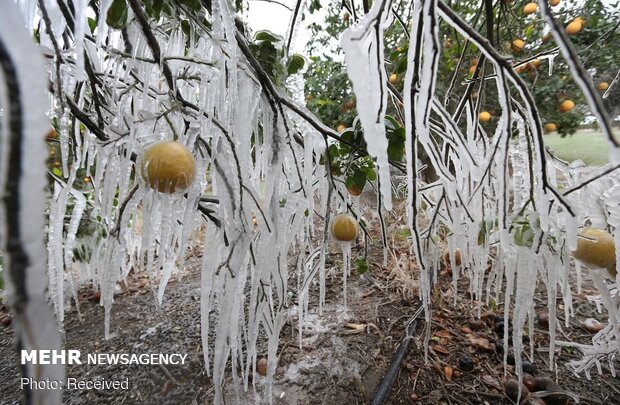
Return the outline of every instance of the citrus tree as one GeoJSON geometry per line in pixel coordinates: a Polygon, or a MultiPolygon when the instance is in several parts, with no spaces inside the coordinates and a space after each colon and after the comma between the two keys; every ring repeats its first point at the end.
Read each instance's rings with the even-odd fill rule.
{"type": "MultiPolygon", "coordinates": [[[[162,303],[168,280],[183,267],[188,246],[202,245],[201,320],[205,364],[214,381],[216,403],[221,403],[227,366],[233,368],[233,382],[247,387],[257,368],[257,340],[267,340],[266,378],[269,398],[277,361],[279,336],[293,306],[294,293],[301,337],[308,308],[324,304],[327,245],[336,242],[342,248],[346,276],[353,240],[371,226],[379,228],[386,247],[383,214],[393,209],[392,171],[402,172],[412,252],[416,255],[425,318],[430,322],[431,288],[446,243],[455,281],[468,276],[473,296],[481,300],[503,297],[506,321],[512,310],[514,352],[522,350],[523,325],[532,321],[532,300],[538,274],[544,280],[549,298],[551,347],[548,355],[554,359],[556,299],[562,296],[568,316],[571,306],[571,251],[590,268],[610,315],[609,324],[584,351],[584,359],[572,365],[578,373],[613,357],[620,347],[619,311],[605,279],[615,278],[614,259],[594,261],[581,240],[604,242],[601,252],[616,253],[599,233],[578,233],[582,224],[605,229],[618,236],[618,147],[602,97],[595,65],[613,72],[605,61],[589,66],[565,28],[565,15],[543,2],[531,5],[484,2],[484,7],[453,7],[435,0],[394,3],[389,0],[345,4],[348,17],[333,4],[328,36],[338,37],[344,63],[313,54],[306,72],[305,96],[295,83],[307,59],[290,53],[291,43],[304,14],[323,6],[317,1],[296,3],[285,38],[266,31],[252,32],[239,15],[246,6],[241,2],[182,0],[125,0],[78,2],[40,0],[36,5],[19,1],[23,17],[11,8],[0,14],[0,64],[3,78],[2,165],[3,227],[9,299],[15,313],[21,347],[47,349],[40,336],[50,337],[53,348],[61,345],[54,326],[64,320],[65,291],[87,280],[100,290],[107,339],[114,333],[110,315],[116,284],[132,271],[148,273],[154,295],[162,303]],[[566,171],[568,183],[558,183],[555,163],[544,148],[543,125],[549,121],[569,133],[581,118],[562,121],[543,108],[573,110],[558,94],[536,96],[537,80],[562,80],[555,75],[543,78],[535,61],[553,59],[573,81],[569,96],[595,116],[611,145],[613,166],[587,176],[566,171]],[[376,189],[378,224],[362,221],[355,196],[369,183],[376,189]],[[58,158],[45,172],[42,142],[52,125],[56,134],[47,138],[58,158]],[[550,31],[555,48],[532,49],[537,29],[550,31]],[[49,181],[46,235],[43,239],[43,187],[45,174],[49,181]],[[310,290],[318,279],[318,302],[311,300],[310,290]],[[31,32],[44,54],[45,65],[35,48],[31,32]],[[424,165],[433,169],[434,176],[422,176],[424,165]],[[531,66],[532,75],[519,72],[519,66],[531,66]],[[49,297],[55,316],[46,309],[49,297]]],[[[61,367],[28,367],[26,375],[62,375],[61,367]]],[[[580,30],[604,27],[605,13],[585,19],[580,30]]],[[[33,403],[44,393],[34,391],[33,403]]]]}

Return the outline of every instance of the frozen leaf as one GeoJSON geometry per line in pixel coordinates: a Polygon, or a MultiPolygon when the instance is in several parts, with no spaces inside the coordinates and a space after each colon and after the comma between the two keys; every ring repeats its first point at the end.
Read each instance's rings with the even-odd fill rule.
{"type": "Polygon", "coordinates": [[[302,70],[305,64],[305,60],[304,57],[298,54],[295,54],[290,57],[288,64],[287,71],[289,75],[292,75],[297,73],[302,70]]]}
{"type": "Polygon", "coordinates": [[[116,29],[122,29],[127,26],[128,18],[128,8],[126,0],[113,0],[112,4],[108,10],[106,22],[109,26],[116,29]]]}

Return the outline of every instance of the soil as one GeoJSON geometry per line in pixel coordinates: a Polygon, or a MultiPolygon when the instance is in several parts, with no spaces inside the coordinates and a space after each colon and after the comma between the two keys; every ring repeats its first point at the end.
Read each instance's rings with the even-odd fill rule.
{"type": "MultiPolygon", "coordinates": [[[[292,317],[282,332],[278,366],[273,387],[274,404],[369,404],[404,336],[405,328],[418,307],[417,289],[410,276],[416,265],[408,255],[407,234],[399,218],[389,215],[390,244],[388,266],[383,266],[383,252],[377,232],[371,232],[374,241],[369,250],[369,271],[362,275],[353,274],[348,281],[348,301],[345,309],[342,291],[341,256],[339,247],[331,247],[326,299],[322,314],[315,308],[308,320],[311,328],[303,334],[300,349],[296,318],[292,317]]],[[[188,355],[186,365],[151,366],[139,365],[83,365],[66,367],[67,376],[82,379],[129,380],[129,390],[66,390],[64,400],[69,404],[200,404],[213,402],[213,384],[205,370],[200,333],[200,258],[199,253],[188,260],[183,278],[170,280],[164,302],[159,308],[146,276],[132,274],[127,284],[119,287],[111,317],[112,339],[104,340],[103,308],[98,306],[98,294],[84,287],[80,292],[80,314],[74,307],[67,313],[65,323],[65,344],[67,349],[78,349],[83,353],[182,353],[188,355]]],[[[492,309],[467,297],[466,280],[459,284],[457,292],[452,289],[450,271],[442,271],[435,286],[432,321],[429,326],[420,319],[386,404],[514,404],[505,394],[503,380],[514,376],[512,365],[505,366],[497,348],[501,333],[497,317],[503,314],[501,303],[492,309]],[[428,326],[431,337],[427,359],[423,351],[428,326]],[[454,293],[462,298],[454,304],[454,293]]],[[[533,363],[535,377],[548,376],[556,383],[556,391],[567,391],[582,403],[620,404],[620,381],[604,368],[601,376],[593,369],[591,380],[574,376],[564,364],[580,355],[577,351],[564,348],[557,348],[554,371],[549,371],[547,329],[540,318],[534,331],[535,357],[528,360],[529,338],[522,358],[533,363]]],[[[7,309],[0,309],[0,404],[15,404],[21,401],[18,361],[14,344],[14,335],[7,309]]],[[[587,343],[593,335],[581,325],[586,318],[604,319],[584,297],[595,292],[586,276],[583,295],[573,297],[577,315],[562,331],[562,338],[587,343]]],[[[227,404],[253,404],[264,393],[265,379],[259,375],[247,392],[235,390],[229,380],[225,390],[227,404]]],[[[538,288],[536,313],[546,311],[545,288],[538,288]]],[[[575,403],[574,399],[557,392],[546,403],[575,403]]],[[[532,403],[541,403],[534,392],[528,400],[532,403]]],[[[316,302],[318,287],[312,290],[316,302]]]]}

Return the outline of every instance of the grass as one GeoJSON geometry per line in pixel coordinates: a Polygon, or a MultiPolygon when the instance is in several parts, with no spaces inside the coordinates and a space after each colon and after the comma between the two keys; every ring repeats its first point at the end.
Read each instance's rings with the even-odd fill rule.
{"type": "Polygon", "coordinates": [[[575,134],[566,136],[564,139],[557,134],[544,135],[545,144],[561,159],[570,162],[580,159],[588,165],[595,166],[601,166],[608,162],[608,142],[599,131],[587,130],[578,130],[575,134]]]}

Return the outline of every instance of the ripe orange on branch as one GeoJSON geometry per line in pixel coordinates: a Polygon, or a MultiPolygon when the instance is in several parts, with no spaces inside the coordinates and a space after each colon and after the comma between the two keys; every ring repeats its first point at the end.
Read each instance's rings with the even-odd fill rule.
{"type": "Polygon", "coordinates": [[[532,2],[527,4],[526,4],[523,9],[524,14],[527,15],[533,14],[537,12],[538,10],[538,6],[536,3],[532,2]]]}
{"type": "Polygon", "coordinates": [[[482,111],[479,115],[479,121],[482,122],[486,122],[490,121],[492,117],[490,113],[487,111],[482,111]]]}
{"type": "Polygon", "coordinates": [[[563,113],[570,111],[575,108],[575,103],[571,100],[570,99],[563,101],[559,106],[559,110],[562,114],[563,113]]]}
{"type": "Polygon", "coordinates": [[[191,152],[183,145],[174,141],[166,141],[156,143],[148,148],[142,157],[141,162],[141,173],[142,177],[148,186],[162,193],[172,193],[185,190],[193,183],[195,176],[195,161],[191,152]]]}
{"type": "Polygon", "coordinates": [[[570,35],[574,35],[578,33],[582,30],[582,24],[579,20],[574,20],[566,26],[566,33],[570,35]]]}
{"type": "Polygon", "coordinates": [[[521,53],[524,48],[525,44],[524,40],[520,39],[516,38],[518,39],[513,40],[511,46],[513,52],[516,53],[521,53]]]}
{"type": "Polygon", "coordinates": [[[389,82],[392,84],[396,84],[398,81],[398,75],[396,73],[392,73],[389,78],[389,82]]]}
{"type": "Polygon", "coordinates": [[[613,236],[604,230],[596,228],[585,228],[578,234],[577,249],[573,252],[573,257],[589,267],[596,268],[602,268],[607,269],[612,278],[616,276],[616,261],[615,242],[613,236]]]}
{"type": "Polygon", "coordinates": [[[544,131],[547,133],[549,133],[557,131],[557,125],[554,123],[546,123],[544,127],[544,131]]]}
{"type": "Polygon", "coordinates": [[[338,241],[347,242],[353,241],[357,236],[358,230],[358,226],[356,221],[350,214],[342,213],[335,216],[332,222],[330,227],[332,236],[338,241]]]}
{"type": "Polygon", "coordinates": [[[597,88],[602,91],[604,91],[608,89],[609,85],[607,82],[601,82],[597,84],[597,88]]]}

